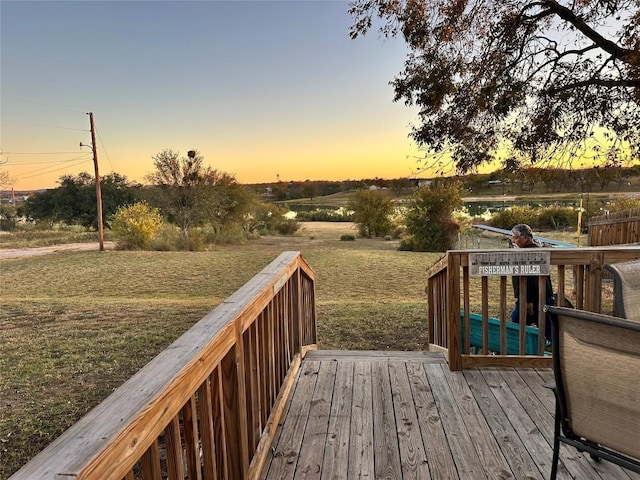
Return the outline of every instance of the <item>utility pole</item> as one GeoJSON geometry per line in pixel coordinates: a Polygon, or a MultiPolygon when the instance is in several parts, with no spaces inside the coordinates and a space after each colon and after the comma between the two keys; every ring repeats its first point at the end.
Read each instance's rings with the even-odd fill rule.
{"type": "MultiPolygon", "coordinates": [[[[97,152],[97,147],[94,121],[92,112],[88,112],[91,130],[91,140],[92,142],[91,147],[93,154],[93,158],[95,173],[96,186],[97,208],[98,231],[99,237],[99,250],[104,252],[104,239],[103,224],[102,203],[101,186],[98,163],[97,152]]],[[[88,146],[80,142],[80,146],[88,146]]]]}

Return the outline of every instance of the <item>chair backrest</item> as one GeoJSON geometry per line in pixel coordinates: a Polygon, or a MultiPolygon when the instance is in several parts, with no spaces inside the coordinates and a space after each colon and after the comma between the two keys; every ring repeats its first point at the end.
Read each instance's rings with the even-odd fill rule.
{"type": "Polygon", "coordinates": [[[640,323],[600,314],[558,307],[548,307],[549,311],[554,314],[554,336],[553,341],[554,371],[565,433],[586,438],[591,441],[635,458],[640,458],[640,323]]]}
{"type": "Polygon", "coordinates": [[[614,299],[614,315],[623,318],[640,321],[640,259],[635,261],[613,264],[605,264],[604,267],[613,274],[615,298],[614,299]]]}

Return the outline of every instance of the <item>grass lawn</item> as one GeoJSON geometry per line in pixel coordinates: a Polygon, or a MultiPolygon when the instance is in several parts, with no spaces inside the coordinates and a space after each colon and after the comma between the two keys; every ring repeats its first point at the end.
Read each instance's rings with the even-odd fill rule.
{"type": "Polygon", "coordinates": [[[395,241],[357,239],[354,243],[339,241],[340,234],[353,232],[351,225],[342,223],[308,223],[299,235],[292,237],[266,237],[243,245],[218,247],[209,252],[70,252],[0,261],[0,430],[0,480],[8,477],[201,318],[285,250],[300,250],[316,273],[319,347],[325,349],[419,350],[426,348],[426,269],[441,255],[426,253],[399,252],[395,241]]]}

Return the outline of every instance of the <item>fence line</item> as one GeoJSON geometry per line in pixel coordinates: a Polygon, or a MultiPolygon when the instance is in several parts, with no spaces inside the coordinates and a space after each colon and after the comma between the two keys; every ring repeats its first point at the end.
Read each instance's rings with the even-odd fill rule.
{"type": "Polygon", "coordinates": [[[601,246],[640,243],[640,208],[636,208],[591,218],[588,223],[588,246],[601,246]]]}

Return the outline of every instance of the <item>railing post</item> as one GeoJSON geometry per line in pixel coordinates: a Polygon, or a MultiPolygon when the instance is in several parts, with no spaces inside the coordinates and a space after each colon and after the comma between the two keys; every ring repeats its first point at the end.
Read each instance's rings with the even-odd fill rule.
{"type": "Polygon", "coordinates": [[[585,309],[597,313],[601,313],[602,278],[602,272],[604,261],[604,256],[603,252],[593,252],[591,255],[586,278],[585,281],[585,309]]]}
{"type": "Polygon", "coordinates": [[[489,352],[489,316],[488,311],[489,291],[488,293],[489,288],[488,277],[483,275],[481,278],[481,306],[482,314],[481,312],[482,320],[482,354],[486,356],[489,352]]]}
{"type": "Polygon", "coordinates": [[[451,371],[457,371],[462,370],[461,341],[460,330],[460,255],[447,252],[447,288],[446,309],[449,328],[448,333],[448,343],[449,367],[451,371]]]}
{"type": "Polygon", "coordinates": [[[500,279],[500,352],[507,352],[507,341],[506,326],[508,313],[507,306],[507,276],[501,276],[500,279]]]}
{"type": "Polygon", "coordinates": [[[462,348],[462,354],[469,354],[471,350],[471,345],[470,336],[471,332],[470,323],[470,296],[469,287],[470,279],[469,268],[468,265],[463,268],[463,299],[464,321],[464,336],[465,342],[462,348]]]}
{"type": "Polygon", "coordinates": [[[243,326],[241,321],[236,321],[236,341],[235,350],[236,370],[238,394],[237,401],[239,429],[242,479],[248,478],[249,461],[248,444],[247,405],[245,366],[244,358],[243,331],[242,333],[243,326]]]}

